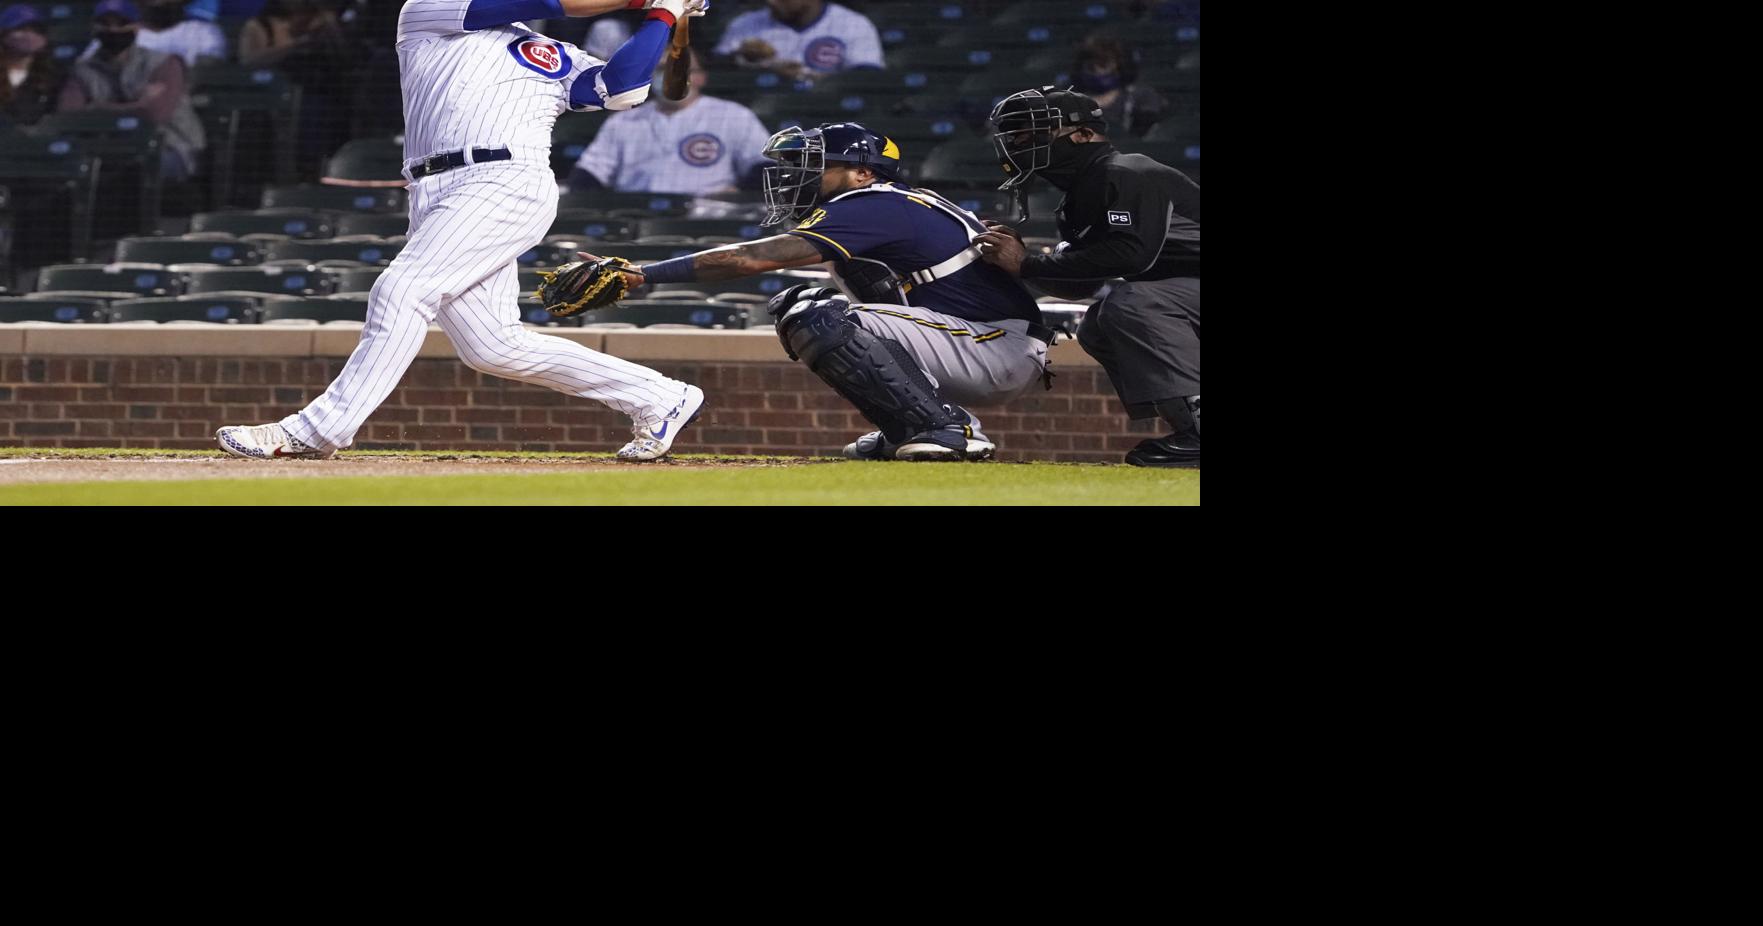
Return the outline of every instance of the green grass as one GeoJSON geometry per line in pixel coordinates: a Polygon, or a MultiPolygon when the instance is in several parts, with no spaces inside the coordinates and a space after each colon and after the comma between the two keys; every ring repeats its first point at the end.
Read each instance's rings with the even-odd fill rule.
{"type": "MultiPolygon", "coordinates": [[[[924,464],[835,461],[809,465],[705,468],[632,466],[611,470],[556,472],[514,469],[483,475],[328,477],[276,479],[208,479],[183,481],[54,483],[0,486],[0,505],[1198,505],[1201,479],[1196,470],[1147,470],[1121,466],[1041,464],[924,464]]],[[[208,452],[2,449],[0,455],[78,457],[218,456],[208,452]]],[[[549,459],[594,463],[610,459],[606,455],[466,453],[387,453],[391,457],[549,459]]],[[[685,462],[730,461],[737,458],[682,456],[685,462]]]]}

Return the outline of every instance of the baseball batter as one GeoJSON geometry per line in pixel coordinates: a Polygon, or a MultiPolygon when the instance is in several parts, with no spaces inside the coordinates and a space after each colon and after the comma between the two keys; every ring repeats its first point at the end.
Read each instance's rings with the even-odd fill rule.
{"type": "Polygon", "coordinates": [[[989,458],[996,448],[964,405],[1002,403],[1047,380],[1047,351],[1053,332],[1045,327],[1035,300],[1018,281],[981,260],[973,242],[987,232],[984,222],[935,193],[898,182],[901,168],[899,145],[857,123],[836,123],[805,130],[795,126],[773,135],[763,152],[777,163],[763,174],[769,225],[793,218],[799,223],[781,235],[645,265],[632,274],[634,283],[709,282],[829,261],[849,298],[829,288],[793,287],[772,300],[780,337],[793,359],[798,357],[880,428],[845,447],[845,456],[860,459],[947,460],[989,458]]]}
{"type": "Polygon", "coordinates": [[[562,111],[625,110],[642,103],[676,17],[703,14],[709,0],[407,0],[401,10],[397,37],[406,124],[405,175],[410,181],[410,231],[407,245],[372,287],[363,338],[330,388],[305,408],[272,425],[222,427],[215,437],[223,450],[243,458],[327,457],[352,444],[359,427],[388,396],[416,357],[431,322],[440,324],[463,360],[474,369],[605,403],[633,420],[633,440],[617,452],[621,460],[648,461],[662,457],[705,402],[702,390],[638,365],[524,328],[519,317],[517,257],[542,239],[558,211],[558,189],[549,166],[552,126],[562,111]],[[605,62],[530,30],[521,20],[593,15],[624,8],[651,10],[641,28],[605,62]]]}

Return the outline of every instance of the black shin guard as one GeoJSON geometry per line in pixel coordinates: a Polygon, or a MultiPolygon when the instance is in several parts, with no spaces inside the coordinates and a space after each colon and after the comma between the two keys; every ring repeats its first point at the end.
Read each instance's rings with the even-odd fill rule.
{"type": "Polygon", "coordinates": [[[779,334],[787,349],[880,429],[888,442],[895,445],[927,431],[968,424],[967,413],[946,404],[907,350],[899,343],[871,334],[848,317],[848,303],[841,298],[815,301],[779,321],[779,334]]]}

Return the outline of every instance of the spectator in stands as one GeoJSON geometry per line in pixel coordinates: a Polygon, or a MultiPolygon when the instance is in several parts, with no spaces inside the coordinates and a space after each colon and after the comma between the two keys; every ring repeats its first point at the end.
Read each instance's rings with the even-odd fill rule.
{"type": "Polygon", "coordinates": [[[245,66],[277,69],[302,88],[299,146],[296,159],[303,171],[314,171],[320,162],[347,140],[350,104],[358,61],[351,53],[347,37],[332,10],[316,0],[267,0],[260,14],[245,24],[239,38],[239,62],[245,66]]]}
{"type": "Polygon", "coordinates": [[[4,69],[4,79],[0,79],[0,120],[20,125],[32,125],[54,109],[58,93],[66,76],[64,69],[53,60],[47,47],[46,28],[43,16],[34,6],[16,3],[0,11],[0,64],[4,69]]]}
{"type": "Polygon", "coordinates": [[[93,57],[77,61],[59,97],[59,110],[90,109],[142,115],[157,125],[162,145],[162,176],[168,180],[184,180],[195,174],[206,141],[204,131],[188,97],[186,67],[177,55],[138,47],[136,41],[141,15],[131,0],[101,0],[93,14],[94,35],[100,47],[93,57]]]}
{"type": "Polygon", "coordinates": [[[1136,83],[1138,73],[1136,53],[1120,40],[1111,36],[1099,35],[1086,39],[1079,47],[1072,74],[1075,89],[1093,99],[1103,109],[1103,117],[1118,135],[1125,134],[1141,137],[1162,117],[1168,103],[1154,88],[1136,83]]]}
{"type": "MultiPolygon", "coordinates": [[[[181,58],[189,69],[193,69],[200,57],[224,61],[228,56],[226,35],[217,24],[192,15],[185,7],[185,0],[140,0],[141,26],[135,43],[141,48],[174,54],[181,58]]],[[[217,8],[213,0],[199,0],[188,5],[192,10],[200,6],[205,10],[217,8]]],[[[95,41],[81,54],[82,59],[97,53],[98,45],[95,41]]]]}
{"type": "Polygon", "coordinates": [[[681,101],[668,100],[662,92],[666,58],[653,76],[652,90],[646,105],[611,115],[579,159],[568,181],[572,190],[608,188],[623,192],[647,192],[697,195],[748,189],[759,192],[761,168],[770,162],[762,154],[771,134],[752,111],[738,103],[702,94],[709,78],[697,54],[693,54],[687,93],[681,101]]]}
{"type": "Polygon", "coordinates": [[[751,11],[732,20],[715,49],[716,56],[731,56],[740,66],[769,69],[793,78],[809,79],[846,70],[884,67],[879,34],[870,19],[842,5],[821,0],[766,0],[767,10],[751,11]]]}

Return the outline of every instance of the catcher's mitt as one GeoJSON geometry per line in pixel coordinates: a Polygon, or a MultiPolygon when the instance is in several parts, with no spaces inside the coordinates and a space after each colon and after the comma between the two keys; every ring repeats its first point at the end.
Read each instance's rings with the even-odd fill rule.
{"type": "Polygon", "coordinates": [[[625,272],[638,272],[637,266],[622,257],[607,257],[592,261],[584,260],[565,264],[552,271],[540,271],[543,281],[534,294],[550,314],[559,317],[570,317],[589,310],[605,308],[624,298],[628,291],[625,272]]]}

